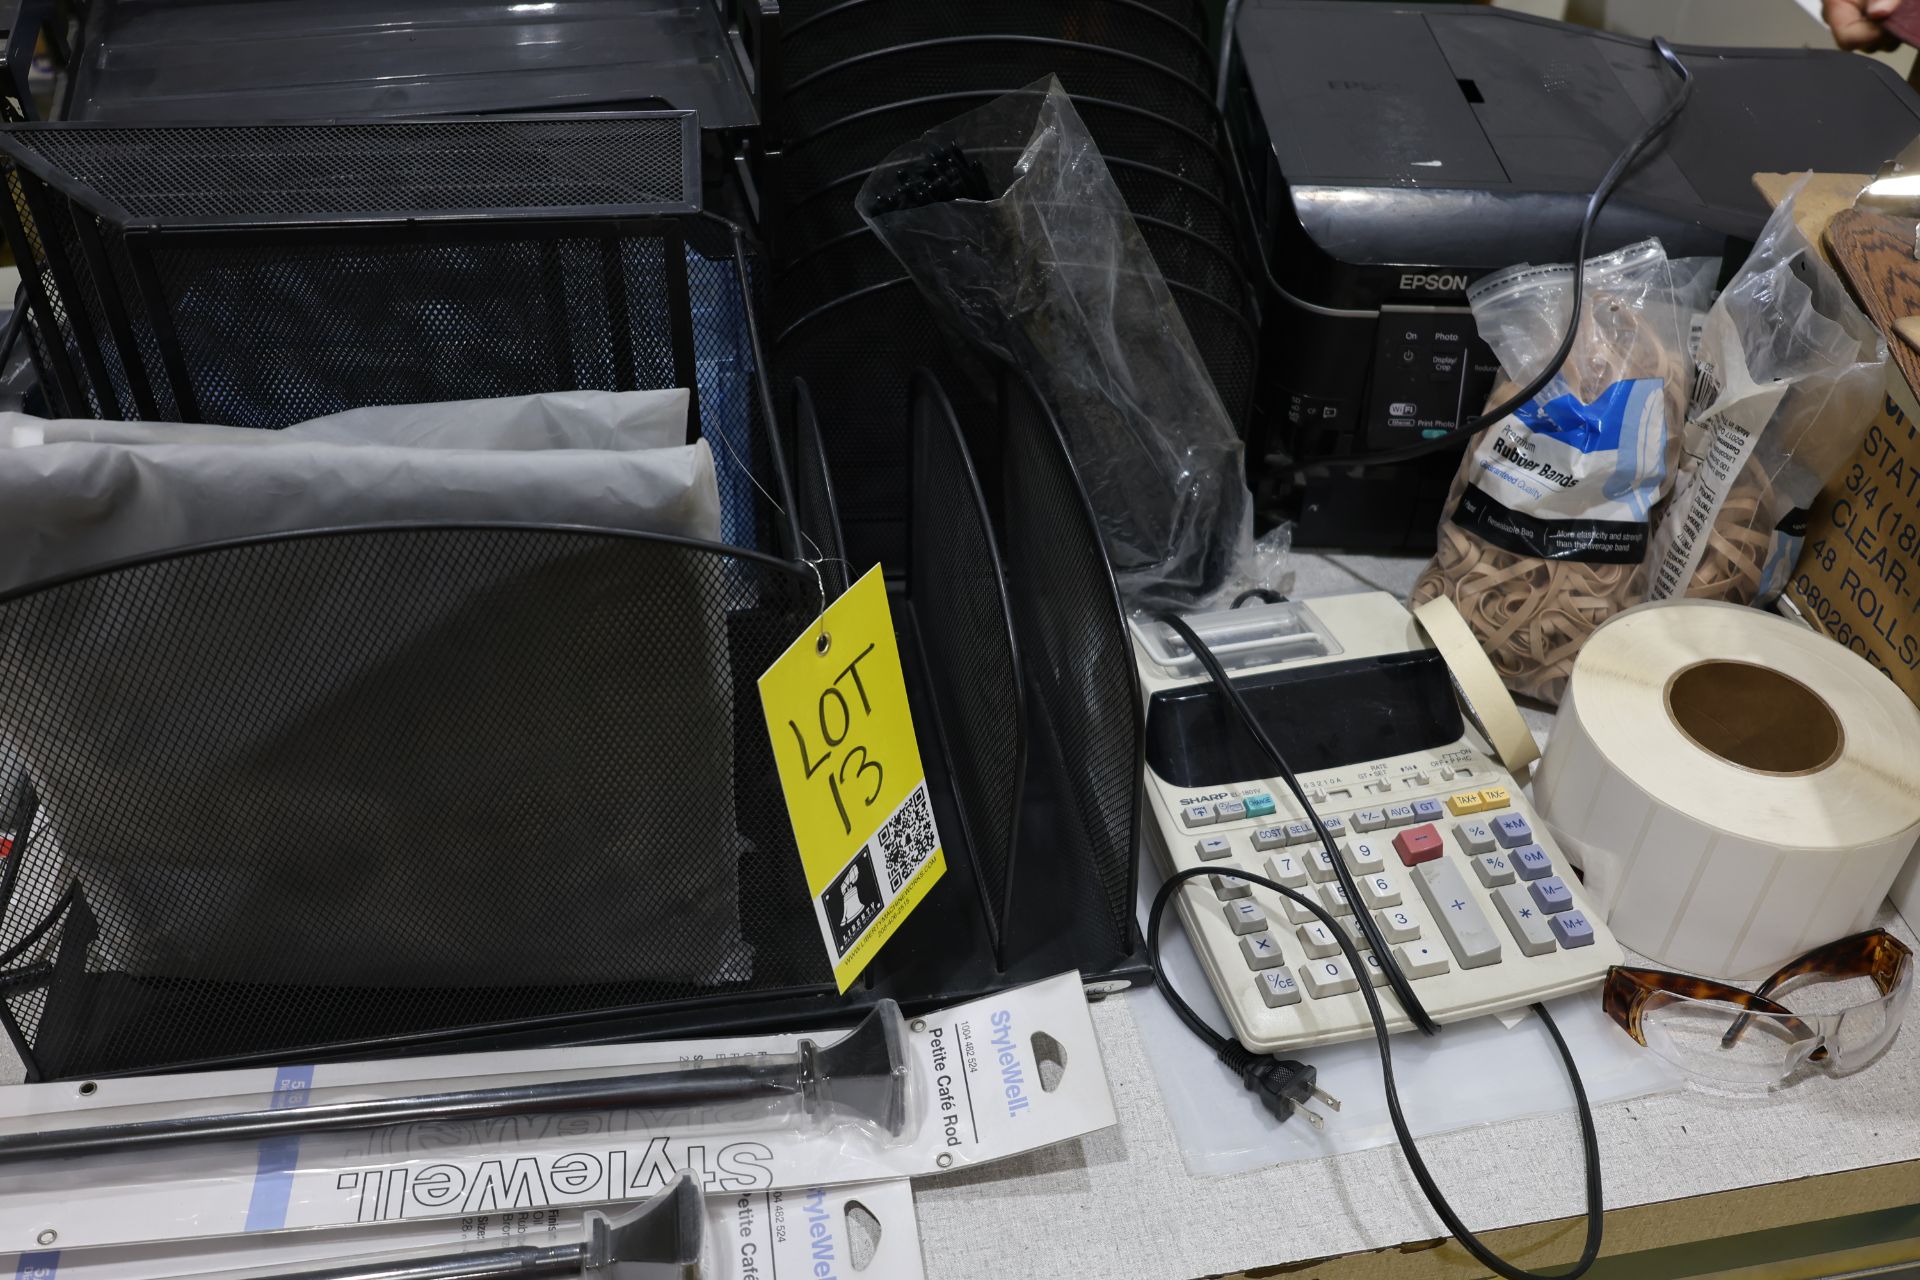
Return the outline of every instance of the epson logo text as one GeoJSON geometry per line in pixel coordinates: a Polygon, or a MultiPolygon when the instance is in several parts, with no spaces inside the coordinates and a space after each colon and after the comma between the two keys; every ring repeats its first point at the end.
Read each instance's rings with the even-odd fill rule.
{"type": "Polygon", "coordinates": [[[1407,273],[1400,276],[1399,286],[1401,290],[1416,290],[1458,292],[1466,290],[1468,279],[1464,273],[1407,273]]]}

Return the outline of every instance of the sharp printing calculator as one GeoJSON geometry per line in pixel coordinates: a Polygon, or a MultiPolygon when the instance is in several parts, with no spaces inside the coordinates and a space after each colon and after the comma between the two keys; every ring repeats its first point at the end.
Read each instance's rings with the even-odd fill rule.
{"type": "MultiPolygon", "coordinates": [[[[1312,826],[1183,641],[1161,622],[1135,623],[1134,636],[1147,718],[1146,781],[1149,844],[1167,869],[1239,867],[1314,896],[1354,940],[1368,972],[1357,975],[1324,924],[1294,902],[1242,881],[1211,876],[1190,880],[1175,899],[1180,915],[1241,1044],[1257,1053],[1322,1044],[1373,1034],[1358,984],[1387,985],[1353,913],[1370,911],[1430,1017],[1443,1023],[1504,1010],[1594,986],[1624,955],[1489,739],[1501,740],[1512,768],[1522,767],[1537,754],[1525,726],[1465,625],[1445,600],[1423,607],[1420,620],[1388,593],[1366,593],[1189,615],[1187,620],[1221,664],[1282,754],[1340,850],[1364,900],[1350,903],[1312,826]],[[1459,688],[1475,696],[1484,718],[1463,703],[1459,688]]],[[[1391,1031],[1413,1026],[1388,989],[1381,1001],[1391,1031]]]]}

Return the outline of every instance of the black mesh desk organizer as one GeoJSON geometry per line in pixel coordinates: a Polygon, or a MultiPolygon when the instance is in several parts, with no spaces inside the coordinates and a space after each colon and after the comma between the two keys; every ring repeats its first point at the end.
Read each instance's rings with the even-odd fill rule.
{"type": "MultiPolygon", "coordinates": [[[[210,4],[199,0],[67,0],[79,25],[57,117],[123,123],[280,122],[486,114],[535,110],[680,109],[698,111],[704,128],[738,130],[754,126],[755,109],[714,0],[546,0],[536,5],[497,0],[248,0],[241,4],[210,4]]],[[[40,33],[65,36],[53,0],[7,0],[0,4],[10,81],[0,86],[33,119],[23,73],[40,33]]]]}
{"type": "Polygon", "coordinates": [[[42,118],[26,84],[38,49],[51,56],[56,72],[46,118],[134,125],[271,124],[646,110],[683,110],[698,113],[711,207],[746,216],[733,175],[748,154],[760,120],[759,86],[770,78],[756,62],[757,30],[778,9],[768,0],[546,0],[538,4],[483,0],[248,0],[239,4],[186,0],[0,0],[0,119],[42,118]]]}
{"type": "Polygon", "coordinates": [[[691,325],[676,333],[654,297],[688,289],[686,217],[700,207],[693,117],[684,113],[635,113],[619,116],[291,126],[131,127],[62,124],[14,126],[0,132],[11,199],[0,206],[30,293],[59,411],[70,416],[140,417],[271,427],[362,404],[593,386],[634,389],[692,369],[691,325]]]}
{"type": "Polygon", "coordinates": [[[1024,387],[1010,384],[970,442],[931,376],[903,382],[895,433],[912,443],[916,558],[894,611],[950,872],[848,998],[835,995],[777,786],[756,677],[867,564],[849,560],[811,388],[794,378],[786,434],[776,427],[746,245],[733,225],[699,212],[691,121],[662,114],[259,129],[27,125],[0,132],[12,200],[0,208],[21,253],[34,320],[69,413],[280,426],[332,408],[561,389],[694,387],[692,430],[713,441],[728,538],[762,548],[544,525],[324,529],[158,553],[0,597],[0,836],[0,1019],[36,1078],[65,1078],[168,1067],[708,1031],[833,1018],[884,995],[921,1009],[1076,967],[1097,983],[1142,979],[1131,902],[1140,740],[1126,636],[1104,556],[1055,427],[1024,387]],[[1017,461],[995,441],[1012,422],[1024,441],[1017,461]]]}
{"type": "Polygon", "coordinates": [[[758,709],[755,679],[844,584],[831,485],[804,387],[796,399],[797,483],[774,472],[780,542],[822,563],[657,535],[529,525],[392,526],[277,535],[159,553],[0,596],[0,836],[0,1019],[35,1078],[69,1078],[161,1068],[653,1035],[824,1019],[886,995],[921,1008],[1077,967],[1094,983],[1142,981],[1131,909],[1141,740],[1124,624],[1087,507],[1052,421],[1024,387],[1009,387],[1003,517],[990,518],[952,410],[924,376],[912,388],[917,487],[914,579],[894,610],[950,872],[847,999],[834,996],[758,709]]]}
{"type": "Polygon", "coordinates": [[[416,403],[576,389],[693,388],[702,430],[716,441],[730,539],[766,545],[741,529],[758,502],[742,478],[758,438],[760,362],[751,308],[753,262],[736,227],[700,211],[699,133],[689,112],[639,112],[387,123],[248,126],[17,125],[0,130],[8,191],[0,215],[23,272],[33,349],[56,416],[203,422],[268,429],[368,404],[416,403]]]}

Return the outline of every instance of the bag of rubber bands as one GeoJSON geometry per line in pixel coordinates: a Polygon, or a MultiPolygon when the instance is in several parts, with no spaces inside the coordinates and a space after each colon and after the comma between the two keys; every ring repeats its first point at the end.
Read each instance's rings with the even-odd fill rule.
{"type": "Polygon", "coordinates": [[[1769,607],[1785,586],[1800,553],[1809,511],[1820,491],[1858,450],[1881,398],[1888,352],[1880,333],[1849,297],[1846,286],[1794,222],[1796,186],[1771,217],[1744,266],[1716,300],[1703,325],[1674,495],[1654,536],[1648,588],[1650,598],[1687,597],[1769,607]]]}
{"type": "MultiPolygon", "coordinates": [[[[1526,405],[1472,437],[1445,504],[1434,559],[1414,587],[1415,603],[1443,594],[1451,597],[1513,692],[1557,704],[1581,644],[1608,617],[1647,598],[1647,557],[1656,514],[1672,487],[1692,375],[1689,340],[1693,309],[1658,240],[1648,240],[1585,262],[1577,330],[1571,352],[1546,387],[1526,405]]],[[[1557,350],[1568,324],[1573,266],[1519,266],[1481,279],[1468,293],[1477,328],[1502,364],[1503,378],[1490,403],[1499,403],[1533,378],[1557,350]]]]}

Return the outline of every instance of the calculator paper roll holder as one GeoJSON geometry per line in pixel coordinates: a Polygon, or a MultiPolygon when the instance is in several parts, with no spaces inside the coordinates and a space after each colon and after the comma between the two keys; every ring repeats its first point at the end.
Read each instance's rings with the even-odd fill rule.
{"type": "Polygon", "coordinates": [[[248,1141],[283,1135],[363,1129],[406,1124],[615,1108],[662,1108],[793,1098],[809,1120],[827,1125],[838,1117],[874,1126],[892,1140],[905,1136],[913,1109],[910,1098],[911,1069],[900,1007],[891,999],[882,1001],[858,1026],[830,1046],[802,1038],[795,1052],[665,1070],[643,1069],[626,1075],[550,1081],[384,1098],[316,1104],[300,1108],[252,1110],[0,1135],[0,1165],[38,1159],[121,1154],[147,1148],[216,1141],[248,1141]]]}
{"type": "Polygon", "coordinates": [[[539,1277],[578,1277],[584,1280],[703,1280],[706,1237],[704,1194],[694,1174],[683,1170],[665,1189],[637,1207],[616,1215],[599,1208],[584,1213],[585,1239],[574,1244],[459,1251],[435,1255],[418,1251],[303,1271],[274,1273],[282,1280],[488,1280],[539,1277]]]}

